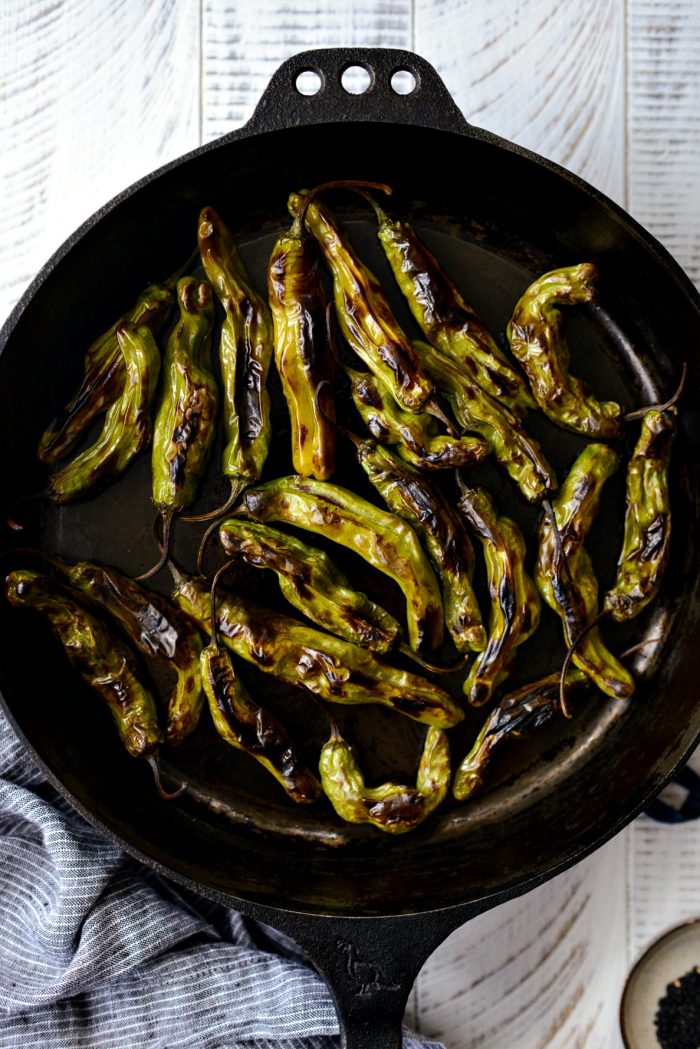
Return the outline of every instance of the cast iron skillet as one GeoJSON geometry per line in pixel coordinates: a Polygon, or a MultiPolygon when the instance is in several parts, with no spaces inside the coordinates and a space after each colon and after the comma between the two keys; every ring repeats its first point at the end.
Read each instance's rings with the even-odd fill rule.
{"type": "MultiPolygon", "coordinates": [[[[146,768],[126,757],[106,724],[104,712],[81,687],[37,619],[1,607],[0,680],[6,712],[32,754],[79,812],[133,855],[174,880],[288,933],[307,951],[332,988],[348,1048],[395,1048],[407,993],[425,958],[449,932],[473,916],[542,882],[580,859],[622,828],[659,789],[693,746],[700,730],[698,617],[698,472],[700,441],[697,412],[699,300],[687,278],[660,245],[613,203],[559,167],[465,123],[433,69],[417,56],[400,50],[309,51],[286,62],[275,75],[248,125],[145,178],[95,215],[55,254],[28,290],[3,330],[0,363],[0,443],[6,450],[3,503],[42,484],[34,453],[40,431],[77,382],[85,345],[125,309],[148,280],[166,277],[192,250],[198,210],[212,203],[232,225],[258,282],[276,232],[284,222],[288,190],[334,178],[373,178],[393,184],[401,210],[413,217],[494,331],[502,331],[515,300],[533,276],[555,266],[591,259],[600,267],[601,305],[576,317],[571,329],[576,371],[593,379],[601,396],[616,396],[635,408],[673,390],[685,360],[690,368],[675,450],[673,555],[662,598],[635,633],[663,639],[635,658],[639,689],[629,704],[591,698],[573,722],[558,721],[531,745],[514,747],[494,770],[490,789],[463,807],[448,808],[414,833],[398,839],[338,824],[326,810],[311,813],[291,807],[255,768],[238,772],[206,727],[165,764],[166,775],[184,772],[193,780],[190,795],[166,805],[155,794],[146,768]],[[370,70],[373,84],[365,94],[351,97],[339,85],[342,71],[356,62],[370,70]],[[418,87],[408,96],[394,95],[388,80],[399,67],[413,71],[418,87]],[[321,73],[323,89],[306,98],[295,89],[296,76],[307,68],[321,73]]],[[[154,557],[147,456],[119,484],[96,499],[63,511],[34,509],[28,539],[69,558],[92,557],[131,571],[145,568],[154,557]]],[[[591,541],[603,576],[615,563],[623,490],[621,477],[591,541]]],[[[581,443],[534,421],[562,476],[581,443]]],[[[254,681],[262,699],[294,721],[300,701],[270,680],[254,681]]],[[[552,663],[545,634],[522,656],[521,678],[530,678],[552,663]]],[[[349,226],[385,278],[366,213],[358,204],[349,226]]],[[[537,520],[505,487],[501,499],[531,533],[537,520]]],[[[371,730],[378,739],[390,734],[389,722],[378,714],[371,730]]],[[[192,556],[180,538],[177,557],[192,556]]]]}

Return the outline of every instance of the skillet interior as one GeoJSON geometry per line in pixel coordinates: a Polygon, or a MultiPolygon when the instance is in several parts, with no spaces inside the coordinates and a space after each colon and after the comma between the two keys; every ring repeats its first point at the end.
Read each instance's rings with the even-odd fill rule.
{"type": "MultiPolygon", "coordinates": [[[[661,602],[633,633],[665,638],[659,659],[648,659],[636,694],[628,705],[592,698],[572,724],[559,721],[530,743],[507,749],[494,771],[491,789],[470,805],[440,814],[417,832],[396,840],[354,828],[345,831],[324,811],[305,812],[286,804],[250,762],[232,762],[204,726],[171,762],[194,780],[195,792],[213,791],[208,806],[192,797],[166,806],[153,792],[147,771],[124,755],[92,696],[83,690],[38,621],[0,606],[0,683],[11,717],[41,760],[82,811],[137,854],[211,894],[309,911],[371,915],[429,910],[504,892],[565,866],[615,832],[661,784],[698,734],[700,714],[695,685],[698,669],[698,416],[692,397],[698,381],[698,306],[686,280],[654,243],[609,204],[580,183],[478,134],[471,138],[422,128],[369,124],[320,125],[223,142],[171,167],[124,198],[71,244],[33,289],[0,357],[0,435],[13,457],[7,462],[3,504],[43,483],[33,454],[40,432],[78,380],[85,345],[123,311],[147,282],[170,273],[192,250],[198,210],[211,202],[237,234],[259,286],[290,188],[339,177],[380,179],[396,188],[396,209],[412,216],[494,333],[502,331],[516,299],[533,276],[551,267],[591,259],[600,269],[601,306],[572,321],[573,370],[593,381],[598,392],[636,407],[674,388],[684,359],[690,369],[675,452],[673,557],[661,602]]],[[[90,557],[133,571],[145,568],[154,556],[147,456],[117,485],[95,500],[63,510],[34,511],[26,539],[71,558],[90,557]]],[[[619,477],[590,544],[604,584],[618,545],[625,482],[619,477]]],[[[517,681],[530,679],[562,659],[555,622],[522,650],[517,681]]],[[[534,420],[527,425],[542,439],[561,477],[576,453],[577,441],[534,420]]],[[[324,731],[291,709],[289,694],[268,678],[254,682],[260,698],[321,739],[324,731]]],[[[365,211],[349,216],[353,238],[379,274],[386,276],[365,211]]],[[[379,740],[390,731],[394,746],[410,748],[416,737],[412,725],[396,730],[381,713],[370,715],[370,734],[379,740]]],[[[499,503],[531,533],[537,517],[505,486],[499,503]]],[[[188,559],[181,528],[177,556],[188,559]]],[[[609,633],[616,648],[627,635],[609,633]]],[[[270,476],[288,469],[281,459],[270,476]]]]}

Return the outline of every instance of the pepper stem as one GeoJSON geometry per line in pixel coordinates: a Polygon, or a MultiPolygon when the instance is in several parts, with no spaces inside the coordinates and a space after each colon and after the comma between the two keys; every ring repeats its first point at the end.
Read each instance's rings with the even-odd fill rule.
{"type": "Polygon", "coordinates": [[[188,523],[200,523],[212,520],[227,513],[236,502],[240,494],[246,486],[240,478],[230,478],[230,493],[225,503],[213,510],[203,514],[193,515],[181,516],[181,520],[188,523]]]}
{"type": "Polygon", "coordinates": [[[12,502],[6,516],[6,523],[12,529],[19,532],[24,530],[24,525],[16,520],[15,516],[15,512],[18,507],[30,502],[37,501],[46,498],[47,494],[46,489],[42,491],[19,497],[12,502]]]}
{"type": "Polygon", "coordinates": [[[659,412],[663,412],[674,406],[682,394],[685,385],[687,374],[687,363],[683,362],[681,378],[675,392],[670,399],[663,403],[649,405],[644,408],[628,413],[623,416],[623,421],[627,422],[642,418],[650,411],[655,410],[659,412]]]}
{"type": "Polygon", "coordinates": [[[468,655],[464,656],[454,664],[447,666],[440,666],[430,662],[416,654],[407,644],[403,643],[398,646],[398,650],[401,654],[417,663],[421,667],[429,672],[436,674],[448,674],[463,670],[466,666],[469,659],[468,655]]]}
{"type": "Polygon", "coordinates": [[[160,571],[165,565],[169,557],[171,528],[174,515],[174,511],[169,510],[162,513],[159,518],[162,523],[161,553],[158,562],[145,572],[137,576],[133,577],[134,581],[139,582],[145,581],[160,571]]]}
{"type": "Polygon", "coordinates": [[[559,686],[559,696],[561,712],[566,718],[570,719],[572,715],[569,710],[566,701],[566,677],[570,664],[581,641],[607,614],[607,610],[603,609],[581,630],[570,646],[566,654],[561,670],[559,686]]]}
{"type": "Polygon", "coordinates": [[[435,417],[443,423],[451,437],[456,438],[460,438],[460,432],[448,417],[435,399],[436,398],[432,398],[426,402],[425,407],[426,411],[435,417]]]}
{"type": "Polygon", "coordinates": [[[352,190],[358,189],[375,189],[390,195],[394,192],[387,184],[362,180],[335,180],[320,184],[306,193],[295,216],[290,232],[291,236],[298,237],[303,236],[305,217],[309,205],[318,193],[338,188],[344,188],[352,190]]]}
{"type": "Polygon", "coordinates": [[[158,793],[165,800],[173,800],[180,796],[187,790],[189,785],[188,781],[182,781],[179,786],[175,791],[171,792],[166,791],[163,786],[160,774],[160,770],[156,753],[152,753],[145,756],[145,759],[151,768],[158,793]]]}
{"type": "Polygon", "coordinates": [[[231,559],[218,569],[213,578],[211,586],[210,597],[210,632],[211,642],[215,648],[219,649],[219,641],[218,626],[216,610],[216,591],[219,579],[223,573],[235,563],[235,559],[231,559]]]}
{"type": "Polygon", "coordinates": [[[221,518],[217,518],[209,526],[203,534],[197,554],[196,563],[196,570],[199,575],[203,575],[202,566],[207,545],[212,535],[218,529],[221,518]]]}

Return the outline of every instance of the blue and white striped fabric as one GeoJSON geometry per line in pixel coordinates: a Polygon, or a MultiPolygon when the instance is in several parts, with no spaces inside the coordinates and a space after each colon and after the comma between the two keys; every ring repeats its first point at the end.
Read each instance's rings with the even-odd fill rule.
{"type": "MultiPolygon", "coordinates": [[[[4,717],[0,715],[0,1049],[141,1049],[330,1049],[337,1044],[337,1022],[328,991],[318,975],[291,952],[284,953],[242,916],[176,889],[106,841],[60,798],[28,757],[4,717]]],[[[405,1049],[440,1049],[437,1045],[405,1035],[405,1049]]]]}

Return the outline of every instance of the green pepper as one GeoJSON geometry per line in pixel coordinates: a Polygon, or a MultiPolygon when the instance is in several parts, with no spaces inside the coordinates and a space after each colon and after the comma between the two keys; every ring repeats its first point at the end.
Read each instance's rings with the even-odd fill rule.
{"type": "Polygon", "coordinates": [[[367,787],[351,746],[335,731],[322,749],[319,766],[323,789],[338,815],[348,823],[369,823],[383,831],[394,834],[405,833],[418,825],[444,800],[450,782],[450,755],[448,739],[444,731],[431,727],[427,733],[414,787],[389,781],[376,788],[367,787]]]}
{"type": "Polygon", "coordinates": [[[414,650],[438,648],[443,639],[443,610],[439,587],[435,575],[414,531],[405,521],[377,507],[350,491],[333,484],[295,476],[277,478],[245,492],[242,501],[243,511],[258,522],[279,521],[319,534],[350,549],[396,582],[406,596],[409,643],[414,650]]]}
{"type": "Polygon", "coordinates": [[[438,434],[435,418],[425,413],[412,413],[402,409],[382,382],[369,372],[361,372],[345,367],[345,371],[350,379],[352,396],[355,406],[373,437],[381,443],[394,446],[402,459],[420,469],[428,471],[462,467],[474,464],[489,455],[490,447],[486,441],[474,436],[455,437],[438,434]]]}
{"type": "Polygon", "coordinates": [[[116,337],[124,360],[125,376],[122,392],[106,414],[103,429],[97,441],[52,475],[48,481],[46,494],[54,503],[63,504],[77,500],[110,478],[121,475],[135,456],[150,443],[151,435],[150,408],[157,382],[160,365],[160,356],[151,331],[146,327],[137,328],[125,322],[117,330],[116,337]]]}
{"type": "Polygon", "coordinates": [[[526,499],[538,502],[550,490],[556,488],[556,478],[536,441],[527,434],[519,421],[506,406],[499,404],[468,378],[463,370],[452,360],[426,343],[416,341],[416,346],[426,367],[438,387],[451,403],[456,418],[464,429],[476,432],[488,442],[495,457],[513,479],[526,499]]]}
{"type": "MultiPolygon", "coordinates": [[[[217,628],[224,643],[234,654],[286,682],[303,688],[327,701],[344,704],[377,704],[386,706],[417,721],[449,729],[465,716],[445,691],[424,678],[382,663],[368,651],[264,608],[229,592],[217,601],[217,628]]],[[[203,629],[209,631],[211,622],[210,595],[200,580],[187,578],[170,565],[176,582],[174,596],[177,605],[203,629]]]]}
{"type": "Polygon", "coordinates": [[[604,608],[617,622],[634,618],[657,596],[668,561],[671,527],[671,513],[668,480],[668,470],[677,412],[672,408],[664,412],[650,410],[643,418],[640,435],[628,464],[626,486],[626,508],[623,543],[614,584],[605,597],[604,608]]]}
{"type": "MultiPolygon", "coordinates": [[[[456,770],[453,786],[453,794],[457,800],[463,801],[482,785],[484,776],[495,752],[510,740],[527,736],[544,724],[559,710],[560,692],[560,674],[556,673],[524,686],[504,696],[487,718],[471,748],[456,770]]],[[[578,691],[588,684],[588,679],[584,673],[575,668],[570,668],[566,676],[566,690],[578,691]]]]}
{"type": "Polygon", "coordinates": [[[511,671],[516,656],[516,648],[532,636],[540,622],[541,603],[533,581],[525,570],[526,545],[520,529],[510,518],[499,516],[492,500],[485,490],[468,488],[462,484],[462,496],[458,505],[483,544],[491,604],[488,642],[472,666],[464,684],[464,692],[472,705],[479,706],[490,699],[494,689],[511,671]]]}
{"type": "Polygon", "coordinates": [[[368,478],[392,511],[412,526],[423,541],[441,584],[446,625],[456,647],[461,652],[472,650],[482,651],[486,644],[486,636],[479,608],[471,583],[474,567],[474,551],[463,524],[444,496],[415,468],[403,462],[388,449],[374,443],[355,439],[358,460],[368,478]]]}
{"type": "Polygon", "coordinates": [[[459,365],[470,379],[520,418],[528,408],[534,408],[535,404],[521,376],[502,352],[477,315],[409,223],[404,220],[392,220],[372,198],[368,197],[374,207],[378,220],[378,237],[395,278],[426,340],[459,365]]]}
{"type": "Polygon", "coordinates": [[[584,382],[568,373],[569,355],[564,331],[565,323],[563,315],[557,306],[568,306],[592,301],[596,294],[594,283],[597,277],[597,270],[590,262],[551,271],[542,276],[527,289],[516,306],[507,331],[512,352],[526,372],[533,394],[541,410],[556,424],[574,432],[597,438],[612,438],[620,433],[622,407],[614,402],[599,402],[584,382]]]}
{"type": "Polygon", "coordinates": [[[46,465],[54,465],[69,454],[97,416],[111,407],[118,398],[124,386],[125,376],[124,358],[118,335],[123,326],[130,324],[136,328],[146,327],[155,335],[162,327],[170,311],[173,301],[173,277],[163,285],[150,285],[138,298],[135,305],[90,346],[85,355],[83,380],[78,390],[43,434],[38,447],[38,459],[46,465]]]}
{"type": "Polygon", "coordinates": [[[618,456],[608,445],[590,444],[581,452],[552,502],[556,532],[549,517],[545,514],[540,527],[538,556],[535,573],[535,581],[545,601],[562,619],[565,640],[575,664],[608,696],[620,698],[628,697],[634,690],[634,682],[629,673],[606,647],[594,622],[597,615],[598,585],[591,561],[583,543],[599,508],[603,484],[618,466],[618,456]]]}
{"type": "Polygon", "coordinates": [[[158,748],[162,741],[153,697],[140,680],[134,655],[126,645],[97,618],[83,599],[67,587],[34,571],[18,569],[6,577],[6,595],[9,603],[17,607],[32,607],[45,616],[71,663],[79,672],[86,684],[100,695],[110,712],[121,740],[131,757],[147,759],[153,771],[157,787],[162,796],[168,798],[178,796],[186,788],[185,783],[172,795],[165,793],[160,783],[157,761],[158,748]]]}

